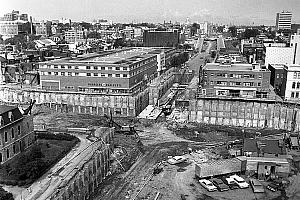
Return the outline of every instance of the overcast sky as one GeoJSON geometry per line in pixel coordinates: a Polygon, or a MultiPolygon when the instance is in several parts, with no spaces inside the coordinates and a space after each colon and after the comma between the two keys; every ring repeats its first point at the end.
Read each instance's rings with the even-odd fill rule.
{"type": "Polygon", "coordinates": [[[89,21],[102,18],[118,22],[150,22],[177,21],[183,21],[188,17],[194,22],[201,22],[205,20],[212,22],[226,24],[251,24],[260,25],[258,24],[274,25],[275,21],[276,13],[285,10],[293,12],[292,22],[296,23],[300,23],[300,0],[0,0],[3,1],[0,7],[0,16],[13,10],[18,10],[22,13],[26,13],[38,20],[45,19],[45,20],[66,18],[76,21],[89,21]]]}

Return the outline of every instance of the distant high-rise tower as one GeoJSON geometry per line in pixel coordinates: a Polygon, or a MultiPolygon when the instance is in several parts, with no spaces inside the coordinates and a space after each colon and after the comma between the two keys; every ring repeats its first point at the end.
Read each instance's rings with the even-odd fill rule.
{"type": "Polygon", "coordinates": [[[291,29],[291,25],[292,13],[290,12],[282,11],[281,13],[277,13],[276,20],[276,29],[279,30],[289,30],[291,29]]]}

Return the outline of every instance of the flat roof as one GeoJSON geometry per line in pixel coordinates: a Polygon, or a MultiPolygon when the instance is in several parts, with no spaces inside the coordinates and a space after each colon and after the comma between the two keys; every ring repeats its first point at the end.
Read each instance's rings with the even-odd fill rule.
{"type": "Polygon", "coordinates": [[[250,64],[240,64],[222,65],[215,63],[209,63],[205,65],[204,69],[207,70],[216,70],[233,71],[252,71],[252,65],[250,64]]]}
{"type": "Polygon", "coordinates": [[[275,69],[282,69],[287,68],[287,66],[283,64],[270,64],[270,66],[271,66],[275,69]]]}
{"type": "Polygon", "coordinates": [[[71,57],[52,60],[51,61],[41,62],[43,63],[47,63],[51,64],[58,63],[94,63],[115,64],[130,64],[146,58],[148,58],[165,51],[170,50],[173,48],[145,47],[136,47],[134,48],[129,48],[120,50],[108,51],[86,54],[75,57],[71,57]]]}
{"type": "Polygon", "coordinates": [[[299,65],[293,64],[295,65],[289,65],[288,67],[288,71],[299,71],[300,69],[300,65],[299,65]]]}

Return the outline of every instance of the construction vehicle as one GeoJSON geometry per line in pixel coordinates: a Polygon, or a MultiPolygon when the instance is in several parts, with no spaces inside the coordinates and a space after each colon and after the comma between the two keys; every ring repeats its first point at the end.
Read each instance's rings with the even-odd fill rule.
{"type": "Polygon", "coordinates": [[[112,112],[110,112],[110,118],[108,115],[104,114],[104,117],[108,119],[109,120],[108,125],[109,123],[109,127],[115,127],[115,132],[118,133],[128,135],[134,135],[137,143],[140,148],[144,147],[139,136],[133,125],[123,125],[125,126],[120,125],[116,122],[114,121],[112,116],[112,112]]]}

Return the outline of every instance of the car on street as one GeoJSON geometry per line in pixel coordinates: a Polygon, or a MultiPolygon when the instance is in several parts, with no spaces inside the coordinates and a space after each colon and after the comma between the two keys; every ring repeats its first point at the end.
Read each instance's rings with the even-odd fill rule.
{"type": "Polygon", "coordinates": [[[254,193],[264,193],[265,191],[264,187],[263,186],[259,180],[255,179],[250,179],[250,184],[252,188],[254,193]]]}
{"type": "Polygon", "coordinates": [[[228,185],[231,190],[236,189],[240,188],[239,187],[239,186],[232,178],[228,177],[223,177],[220,179],[222,179],[224,183],[228,185]]]}
{"type": "Polygon", "coordinates": [[[235,175],[230,176],[230,178],[231,178],[238,184],[239,188],[243,188],[241,189],[245,188],[248,188],[249,186],[249,184],[241,177],[235,174],[235,175]]]}
{"type": "Polygon", "coordinates": [[[220,192],[229,190],[229,186],[225,184],[222,180],[217,178],[215,178],[211,179],[212,182],[217,188],[220,192]]]}
{"type": "Polygon", "coordinates": [[[169,159],[168,158],[168,163],[172,165],[181,163],[186,161],[188,159],[183,156],[175,156],[173,157],[169,159]]]}
{"type": "Polygon", "coordinates": [[[206,179],[200,179],[199,182],[202,186],[210,192],[218,190],[217,189],[217,187],[215,185],[214,186],[212,182],[206,179]]]}

